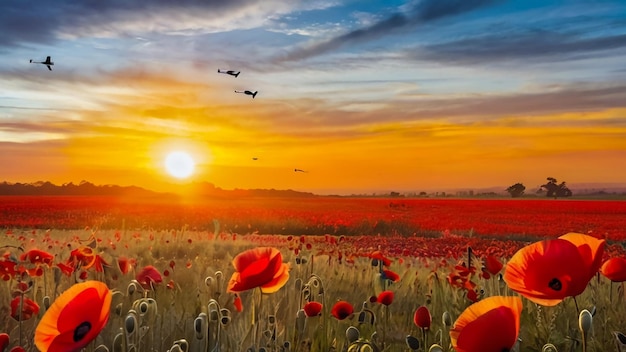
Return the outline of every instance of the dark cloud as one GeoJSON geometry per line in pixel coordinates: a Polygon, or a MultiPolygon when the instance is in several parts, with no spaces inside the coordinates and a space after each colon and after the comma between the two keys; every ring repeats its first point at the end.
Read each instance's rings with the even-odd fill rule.
{"type": "Polygon", "coordinates": [[[135,1],[115,0],[102,1],[98,0],[60,0],[52,2],[40,0],[27,1],[15,0],[2,0],[0,4],[0,48],[23,45],[28,43],[45,44],[52,44],[58,37],[60,33],[70,34],[80,36],[83,29],[87,27],[91,28],[103,26],[115,31],[117,21],[135,21],[139,25],[145,24],[147,31],[152,24],[150,20],[158,17],[162,23],[174,23],[178,19],[168,11],[174,10],[195,16],[208,16],[227,15],[228,11],[235,10],[243,6],[251,6],[260,1],[238,0],[223,1],[219,0],[198,1],[186,0],[139,0],[135,1]]]}
{"type": "Polygon", "coordinates": [[[454,64],[478,64],[498,62],[522,61],[526,62],[530,59],[555,60],[559,61],[586,58],[592,56],[604,55],[604,51],[626,48],[626,34],[611,35],[594,37],[587,37],[571,33],[560,33],[543,30],[529,30],[524,32],[491,34],[476,38],[470,38],[441,44],[429,45],[413,49],[407,55],[414,59],[449,63],[454,64]]]}
{"type": "Polygon", "coordinates": [[[404,28],[415,26],[450,16],[461,14],[493,3],[498,0],[426,0],[418,2],[415,7],[406,13],[395,13],[379,21],[368,27],[355,30],[323,42],[297,49],[277,59],[281,62],[295,61],[309,58],[326,53],[344,46],[361,43],[377,39],[404,28]]]}

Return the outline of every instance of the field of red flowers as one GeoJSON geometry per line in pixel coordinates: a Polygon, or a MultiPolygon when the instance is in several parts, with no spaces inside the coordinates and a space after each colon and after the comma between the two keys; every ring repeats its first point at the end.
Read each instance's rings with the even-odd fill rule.
{"type": "Polygon", "coordinates": [[[333,198],[241,198],[185,202],[178,199],[129,199],[110,197],[4,197],[0,199],[0,222],[4,235],[0,253],[0,350],[13,346],[11,352],[72,350],[105,351],[291,351],[336,350],[407,351],[548,351],[584,349],[602,351],[624,338],[626,259],[622,240],[626,238],[626,201],[333,198]],[[483,347],[499,333],[503,337],[491,349],[483,347]]]}
{"type": "Polygon", "coordinates": [[[209,199],[191,202],[175,198],[156,198],[136,199],[112,197],[51,197],[9,196],[0,198],[0,228],[71,229],[89,227],[103,229],[152,229],[157,230],[186,228],[215,231],[215,219],[220,223],[220,230],[242,234],[249,233],[294,235],[377,235],[426,236],[447,231],[456,235],[496,238],[534,239],[538,237],[554,237],[569,232],[588,233],[614,241],[626,240],[626,201],[605,200],[503,199],[418,199],[317,197],[313,198],[261,198],[209,199]]]}

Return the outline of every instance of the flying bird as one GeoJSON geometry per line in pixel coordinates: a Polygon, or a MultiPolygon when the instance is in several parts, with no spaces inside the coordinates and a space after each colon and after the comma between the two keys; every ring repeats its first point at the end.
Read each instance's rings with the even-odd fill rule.
{"type": "Polygon", "coordinates": [[[218,69],[218,71],[216,72],[226,74],[236,77],[241,73],[240,71],[228,70],[224,70],[218,69]]]}
{"type": "Polygon", "coordinates": [[[296,168],[295,167],[294,172],[301,172],[306,173],[307,171],[300,169],[296,168]]]}
{"type": "Polygon", "coordinates": [[[253,91],[255,92],[247,90],[246,90],[244,91],[235,91],[235,93],[242,93],[247,95],[251,95],[253,99],[254,99],[258,92],[259,91],[253,91]]]}
{"type": "Polygon", "coordinates": [[[49,56],[47,56],[46,60],[42,62],[33,61],[31,58],[30,63],[32,63],[45,64],[51,72],[52,70],[51,66],[54,65],[54,62],[51,61],[51,57],[49,56]]]}
{"type": "Polygon", "coordinates": [[[257,157],[253,157],[252,160],[256,160],[255,161],[259,159],[257,157]]]}

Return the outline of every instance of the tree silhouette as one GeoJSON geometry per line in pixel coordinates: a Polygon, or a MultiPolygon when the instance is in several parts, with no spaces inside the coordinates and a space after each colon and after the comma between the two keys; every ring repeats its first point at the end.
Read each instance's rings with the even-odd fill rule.
{"type": "Polygon", "coordinates": [[[507,188],[506,191],[514,198],[519,197],[523,195],[526,188],[522,183],[517,183],[507,188]]]}
{"type": "Polygon", "coordinates": [[[572,192],[566,185],[564,181],[557,185],[558,180],[552,177],[547,177],[547,183],[539,187],[541,188],[545,188],[547,192],[546,193],[546,197],[554,197],[555,199],[558,197],[568,197],[572,196],[572,192]]]}

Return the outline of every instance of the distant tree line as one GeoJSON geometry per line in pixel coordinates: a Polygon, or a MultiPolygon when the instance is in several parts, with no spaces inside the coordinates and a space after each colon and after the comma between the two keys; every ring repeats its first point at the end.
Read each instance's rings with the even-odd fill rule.
{"type": "Polygon", "coordinates": [[[71,183],[67,183],[60,185],[56,185],[48,181],[40,181],[33,183],[10,183],[5,181],[0,184],[0,195],[133,195],[146,195],[155,193],[139,187],[133,186],[106,185],[98,186],[86,181],[82,181],[78,184],[71,183]]]}
{"type": "MultiPolygon", "coordinates": [[[[557,179],[551,177],[547,177],[548,182],[540,186],[538,192],[546,191],[546,197],[551,197],[555,198],[562,197],[572,197],[572,191],[567,187],[565,182],[558,183],[557,179]]],[[[520,197],[525,193],[526,187],[521,183],[516,183],[507,188],[506,190],[513,198],[520,197]]]]}

